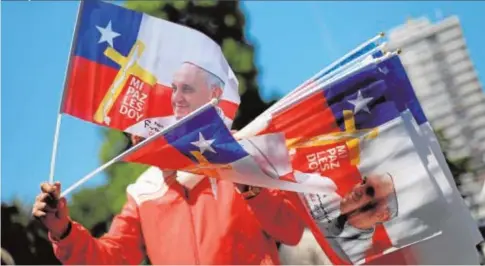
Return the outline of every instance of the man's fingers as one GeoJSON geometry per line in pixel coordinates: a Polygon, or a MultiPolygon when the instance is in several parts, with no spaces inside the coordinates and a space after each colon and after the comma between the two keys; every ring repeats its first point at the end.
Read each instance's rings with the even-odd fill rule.
{"type": "Polygon", "coordinates": [[[41,210],[43,211],[47,205],[45,202],[36,202],[34,205],[34,210],[41,210]]]}
{"type": "Polygon", "coordinates": [[[56,212],[57,210],[57,208],[53,208],[49,206],[46,202],[38,202],[34,205],[34,209],[39,210],[45,212],[50,212],[48,213],[56,212]]]}
{"type": "Polygon", "coordinates": [[[45,182],[41,184],[41,188],[42,192],[49,193],[50,193],[54,192],[54,188],[53,185],[49,184],[45,182]]]}
{"type": "Polygon", "coordinates": [[[50,196],[49,195],[48,193],[41,193],[36,197],[36,201],[43,202],[45,201],[46,197],[50,196]]]}
{"type": "Polygon", "coordinates": [[[59,199],[61,192],[61,183],[57,181],[58,182],[55,182],[54,186],[55,188],[55,192],[54,192],[56,199],[59,199]]]}
{"type": "Polygon", "coordinates": [[[34,210],[33,212],[33,216],[39,218],[43,218],[47,215],[46,212],[40,211],[42,210],[34,210]]]}
{"type": "Polygon", "coordinates": [[[40,193],[36,198],[36,202],[44,202],[52,209],[56,209],[57,207],[58,201],[54,194],[52,193],[40,193]]]}
{"type": "Polygon", "coordinates": [[[67,217],[68,213],[67,203],[66,198],[65,199],[64,197],[59,200],[58,209],[57,215],[59,219],[60,218],[67,217]]]}
{"type": "Polygon", "coordinates": [[[56,196],[52,194],[54,194],[55,193],[51,193],[45,198],[45,202],[48,203],[46,204],[52,208],[57,208],[58,202],[58,200],[56,196]]]}

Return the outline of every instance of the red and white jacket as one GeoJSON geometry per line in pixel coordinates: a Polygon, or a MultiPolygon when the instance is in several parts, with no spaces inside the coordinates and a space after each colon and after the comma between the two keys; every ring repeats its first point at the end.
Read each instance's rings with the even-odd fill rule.
{"type": "Polygon", "coordinates": [[[201,176],[186,178],[182,175],[164,178],[161,170],[155,167],[151,167],[139,177],[136,183],[129,186],[127,190],[127,201],[120,214],[115,217],[108,233],[96,240],[82,225],[73,221],[71,231],[68,236],[57,242],[51,238],[56,256],[63,264],[139,264],[146,253],[153,264],[280,264],[275,240],[289,245],[297,245],[303,233],[303,225],[286,195],[287,192],[264,189],[256,196],[247,200],[236,190],[234,183],[224,180],[217,180],[217,186],[212,187],[209,179],[201,176]]]}

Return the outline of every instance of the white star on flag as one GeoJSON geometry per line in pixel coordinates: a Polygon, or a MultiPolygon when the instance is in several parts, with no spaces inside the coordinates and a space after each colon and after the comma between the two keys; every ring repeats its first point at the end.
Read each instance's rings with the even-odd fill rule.
{"type": "Polygon", "coordinates": [[[120,34],[116,32],[113,31],[112,28],[111,20],[110,20],[105,28],[98,26],[96,26],[96,27],[101,34],[98,44],[100,43],[107,42],[111,47],[115,47],[113,45],[113,39],[119,36],[120,36],[120,34]]]}
{"type": "Polygon", "coordinates": [[[385,75],[390,71],[388,70],[387,67],[380,68],[379,66],[378,70],[385,75]]]}
{"type": "Polygon", "coordinates": [[[192,144],[200,149],[200,153],[202,154],[207,150],[212,151],[210,152],[216,153],[216,152],[211,146],[215,139],[210,140],[206,140],[202,134],[203,133],[199,132],[199,140],[191,143],[192,144]]]}
{"type": "Polygon", "coordinates": [[[353,105],[354,105],[354,113],[356,114],[361,110],[363,110],[369,113],[370,113],[370,111],[368,107],[368,103],[372,101],[373,98],[372,97],[364,98],[362,95],[361,91],[358,91],[358,94],[356,99],[352,100],[348,100],[349,103],[353,105]]]}

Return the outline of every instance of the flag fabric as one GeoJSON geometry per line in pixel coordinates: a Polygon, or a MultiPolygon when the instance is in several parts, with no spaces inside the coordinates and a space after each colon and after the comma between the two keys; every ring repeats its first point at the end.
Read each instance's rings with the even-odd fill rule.
{"type": "MultiPolygon", "coordinates": [[[[336,228],[321,230],[334,247],[335,254],[327,254],[332,260],[342,258],[353,263],[368,262],[381,255],[440,234],[440,229],[437,225],[445,207],[445,201],[421,160],[419,154],[419,147],[415,146],[402,118],[397,105],[391,100],[392,90],[383,78],[382,73],[387,71],[371,65],[358,72],[345,78],[310,96],[283,111],[261,119],[252,129],[246,130],[245,135],[284,132],[292,157],[292,165],[295,171],[295,177],[299,183],[334,182],[335,193],[324,195],[330,202],[323,201],[314,195],[303,194],[307,206],[318,225],[324,217],[334,225],[340,216],[338,209],[334,210],[333,217],[328,214],[331,210],[321,206],[339,206],[334,201],[341,202],[361,183],[365,175],[372,175],[374,171],[382,174],[389,173],[397,190],[395,204],[400,213],[390,221],[376,224],[367,235],[367,242],[358,244],[347,241],[341,243],[337,240],[329,238],[329,232],[335,232],[336,228]],[[368,79],[363,80],[361,76],[373,70],[368,79]],[[304,175],[321,175],[318,180],[304,175]],[[363,249],[351,248],[359,246],[363,249]]],[[[344,234],[355,233],[355,228],[347,227],[340,236],[350,238],[344,234]]]]}
{"type": "MultiPolygon", "coordinates": [[[[440,233],[440,229],[436,227],[444,209],[444,203],[420,159],[418,149],[409,135],[394,103],[386,100],[384,96],[389,90],[381,79],[351,95],[348,91],[349,87],[336,86],[327,90],[325,96],[330,102],[330,108],[336,117],[341,130],[357,130],[373,129],[377,131],[365,133],[360,137],[340,142],[348,147],[350,156],[346,157],[344,153],[335,152],[333,145],[330,141],[335,141],[335,138],[323,136],[306,143],[298,144],[295,155],[299,154],[301,170],[308,172],[318,169],[322,176],[327,176],[333,179],[339,187],[336,192],[339,196],[347,195],[362,178],[375,172],[380,173],[388,173],[392,175],[397,197],[397,216],[389,221],[375,226],[373,235],[369,237],[368,242],[362,241],[358,243],[350,241],[340,241],[341,247],[353,263],[368,262],[377,255],[410,245],[440,233]],[[299,146],[303,145],[307,146],[311,145],[312,151],[307,153],[299,146]],[[348,110],[353,110],[355,118],[344,116],[348,110]],[[335,98],[340,98],[345,93],[344,99],[333,102],[335,98]],[[315,145],[320,143],[323,144],[318,151],[315,145]],[[341,87],[346,90],[340,92],[341,87]],[[363,250],[356,250],[356,246],[363,250]]],[[[326,237],[333,237],[327,231],[326,237]]],[[[337,238],[338,243],[342,238],[337,238]]]]}
{"type": "Polygon", "coordinates": [[[293,172],[290,164],[288,152],[283,134],[277,133],[261,135],[241,140],[236,140],[225,124],[221,115],[213,106],[196,114],[184,121],[173,126],[165,133],[125,157],[125,161],[140,163],[155,166],[165,170],[177,170],[210,177],[223,179],[254,186],[300,192],[319,192],[327,190],[325,186],[303,185],[286,181],[287,176],[291,176],[293,172]]]}
{"type": "Polygon", "coordinates": [[[443,153],[441,149],[437,138],[431,125],[427,119],[416,95],[408,78],[405,70],[399,57],[395,56],[384,62],[383,65],[395,74],[388,77],[391,83],[395,83],[399,82],[402,86],[396,87],[397,94],[394,95],[393,99],[401,108],[402,112],[405,107],[409,110],[407,116],[415,119],[408,119],[416,126],[419,136],[422,140],[422,144],[429,148],[424,150],[426,155],[424,160],[429,165],[428,167],[433,174],[446,198],[451,207],[453,217],[460,217],[464,220],[458,223],[471,230],[470,236],[473,240],[475,245],[484,240],[483,239],[474,219],[473,219],[458,190],[452,174],[447,164],[443,153]],[[457,212],[461,212],[461,215],[456,215],[457,212]]]}
{"type": "Polygon", "coordinates": [[[327,82],[329,82],[354,70],[362,66],[367,64],[369,60],[382,54],[382,49],[385,44],[377,45],[376,41],[368,42],[369,42],[359,49],[352,52],[335,62],[327,68],[324,69],[306,81],[301,85],[292,91],[266,110],[262,115],[263,116],[269,112],[274,112],[280,110],[277,108],[288,105],[292,98],[298,98],[305,94],[305,92],[310,90],[327,82]]]}
{"type": "MultiPolygon", "coordinates": [[[[393,101],[397,109],[402,115],[402,121],[408,132],[409,136],[418,148],[417,153],[425,167],[432,183],[435,188],[440,188],[436,192],[444,195],[448,202],[447,208],[442,208],[439,217],[444,217],[443,222],[432,213],[430,217],[434,217],[433,225],[436,230],[444,232],[435,238],[406,247],[390,256],[381,257],[376,261],[386,262],[386,257],[391,260],[396,259],[396,253],[405,255],[398,260],[413,264],[413,262],[418,264],[429,263],[435,264],[440,262],[453,261],[460,264],[464,263],[475,264],[478,260],[474,245],[482,240],[477,227],[454,185],[451,173],[445,177],[442,169],[449,171],[433,132],[420,106],[398,56],[393,56],[377,64],[371,64],[363,68],[358,72],[344,79],[334,86],[347,87],[356,84],[364,86],[377,80],[383,80],[391,88],[384,93],[387,100],[393,101]],[[435,255],[437,250],[449,250],[445,256],[435,255]],[[410,127],[409,123],[417,123],[417,130],[410,127]],[[453,245],[453,238],[456,243],[462,243],[459,248],[453,245]],[[450,213],[462,213],[462,215],[446,215],[450,213]],[[437,163],[440,158],[443,163],[437,163]]],[[[305,115],[301,111],[294,111],[299,107],[292,108],[294,112],[289,112],[288,117],[301,113],[300,119],[315,113],[313,120],[317,120],[317,107],[324,103],[318,96],[313,96],[313,100],[306,100],[305,105],[308,111],[305,115]]],[[[259,124],[260,129],[265,127],[267,132],[274,130],[285,130],[293,135],[289,122],[278,129],[267,129],[278,124],[275,120],[283,121],[281,114],[271,118],[260,119],[259,124]]],[[[314,135],[318,130],[307,129],[311,132],[299,132],[303,135],[314,135]]],[[[349,174],[340,170],[335,171],[334,175],[348,176],[349,174]]],[[[324,124],[331,125],[333,122],[323,122],[328,119],[320,119],[324,124]]],[[[330,169],[332,164],[326,164],[323,168],[330,169]]],[[[331,150],[336,155],[336,150],[334,146],[331,150]]],[[[332,165],[343,165],[341,161],[332,165]]],[[[296,136],[298,126],[294,125],[296,136]]],[[[361,102],[366,100],[365,96],[361,98],[361,102]]],[[[253,127],[252,132],[258,132],[253,127]]],[[[343,145],[339,149],[343,151],[343,145]]],[[[327,129],[331,131],[331,126],[327,129]]],[[[332,137],[327,135],[327,139],[332,137]]],[[[360,108],[365,107],[361,104],[360,108]]]]}
{"type": "Polygon", "coordinates": [[[394,100],[401,109],[403,120],[414,137],[413,141],[420,147],[420,155],[431,176],[435,179],[448,203],[447,207],[448,217],[441,222],[442,234],[431,240],[419,243],[402,251],[412,254],[416,264],[479,264],[479,259],[474,247],[483,240],[483,239],[476,223],[460,195],[433,130],[426,118],[407,76],[404,68],[397,55],[381,64],[394,74],[387,78],[401,85],[393,88],[396,92],[394,100]]]}
{"type": "MultiPolygon", "coordinates": [[[[352,52],[340,60],[337,61],[329,67],[318,73],[313,77],[308,80],[304,83],[298,88],[291,92],[288,96],[294,93],[303,89],[309,85],[314,84],[320,80],[327,79],[336,75],[340,73],[349,67],[349,66],[354,65],[363,59],[361,58],[369,54],[372,56],[378,56],[381,52],[377,50],[378,46],[376,42],[370,42],[359,49],[352,52]]],[[[276,104],[280,104],[279,100],[276,104]]]]}
{"type": "Polygon", "coordinates": [[[231,125],[240,101],[238,93],[238,81],[223,55],[219,46],[207,36],[193,29],[112,4],[99,1],[82,1],[79,13],[61,108],[61,112],[96,124],[120,130],[144,137],[152,135],[175,121],[171,100],[173,79],[176,74],[184,73],[184,64],[193,64],[218,83],[223,91],[218,109],[224,115],[226,124],[231,125]]]}
{"type": "Polygon", "coordinates": [[[424,113],[408,78],[405,70],[398,56],[394,55],[383,61],[377,64],[372,64],[362,69],[362,71],[349,80],[347,84],[354,82],[360,82],[362,83],[371,82],[377,78],[384,80],[392,89],[385,94],[387,98],[395,102],[396,106],[400,112],[409,112],[408,119],[410,114],[414,121],[409,120],[409,123],[417,123],[417,129],[415,130],[408,126],[408,130],[415,131],[415,141],[420,145],[419,153],[430,174],[431,175],[449,203],[449,208],[446,209],[449,215],[448,219],[456,220],[460,217],[460,222],[457,222],[458,226],[448,226],[452,232],[461,232],[469,230],[468,234],[474,246],[483,240],[475,222],[464,202],[455,184],[454,179],[450,171],[433,130],[424,113]],[[460,212],[462,215],[455,215],[460,212]]]}

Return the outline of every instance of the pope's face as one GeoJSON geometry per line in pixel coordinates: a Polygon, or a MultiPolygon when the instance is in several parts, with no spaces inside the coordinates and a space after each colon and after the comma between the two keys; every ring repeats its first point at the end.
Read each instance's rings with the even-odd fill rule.
{"type": "Polygon", "coordinates": [[[207,103],[220,92],[220,88],[209,88],[205,72],[196,66],[185,62],[178,71],[174,75],[172,85],[173,92],[172,94],[171,101],[176,119],[179,119],[207,103]]]}
{"type": "Polygon", "coordinates": [[[394,191],[394,187],[391,178],[382,178],[376,175],[366,177],[360,184],[358,184],[354,187],[351,192],[344,196],[341,202],[340,209],[342,214],[347,214],[348,222],[355,227],[364,229],[373,227],[377,223],[386,221],[390,218],[390,214],[388,202],[388,198],[394,191]]]}

